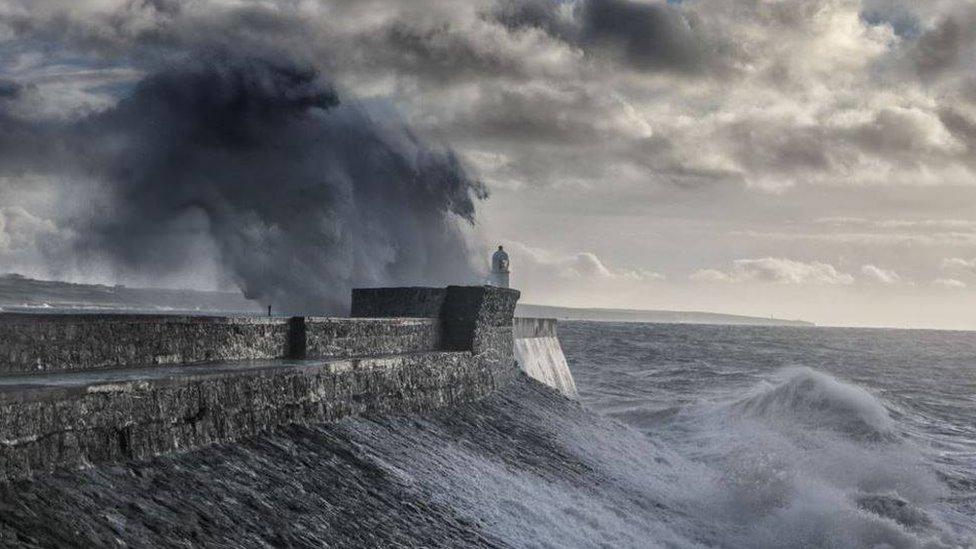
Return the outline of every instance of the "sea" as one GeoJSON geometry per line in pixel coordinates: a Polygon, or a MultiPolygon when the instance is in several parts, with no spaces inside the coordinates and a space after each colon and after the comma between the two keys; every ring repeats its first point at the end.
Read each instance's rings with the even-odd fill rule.
{"type": "MultiPolygon", "coordinates": [[[[913,330],[576,322],[561,322],[559,336],[584,407],[632,427],[667,453],[670,475],[653,474],[647,488],[682,500],[682,508],[698,510],[685,543],[737,547],[974,547],[976,537],[976,332],[913,330]]],[[[684,545],[681,540],[662,544],[684,545]]]]}
{"type": "Polygon", "coordinates": [[[574,400],[525,376],[481,400],[427,413],[349,417],[331,424],[286,426],[249,439],[151,458],[61,471],[0,485],[0,547],[397,547],[751,549],[769,548],[894,549],[976,548],[976,332],[573,322],[559,322],[559,337],[579,394],[574,400]]]}

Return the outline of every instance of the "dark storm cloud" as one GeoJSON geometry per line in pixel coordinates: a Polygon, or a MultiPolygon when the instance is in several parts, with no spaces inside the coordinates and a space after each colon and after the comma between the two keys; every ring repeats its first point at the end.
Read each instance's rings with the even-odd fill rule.
{"type": "Polygon", "coordinates": [[[925,74],[937,73],[954,66],[958,61],[961,50],[963,36],[967,31],[958,20],[946,18],[933,29],[925,32],[918,41],[915,53],[915,60],[919,71],[925,74]]]}
{"type": "Polygon", "coordinates": [[[582,30],[584,43],[618,48],[632,66],[646,70],[667,70],[690,71],[699,69],[704,61],[705,54],[701,38],[695,32],[688,19],[669,4],[649,4],[633,2],[628,0],[588,0],[582,8],[582,30]]]}
{"type": "Polygon", "coordinates": [[[203,226],[219,251],[221,264],[246,295],[291,311],[341,312],[352,286],[386,284],[439,284],[474,277],[456,219],[474,222],[474,200],[485,195],[482,184],[470,178],[452,153],[430,148],[400,124],[388,117],[374,119],[362,105],[340,104],[337,95],[315,70],[281,61],[205,56],[149,75],[115,107],[73,122],[24,121],[0,111],[0,164],[3,170],[57,175],[67,180],[90,177],[100,180],[111,194],[111,209],[76,223],[76,253],[102,258],[126,270],[161,274],[186,268],[187,228],[203,226]]]}
{"type": "Polygon", "coordinates": [[[922,76],[931,78],[964,65],[971,69],[973,49],[976,44],[976,6],[970,5],[956,9],[939,19],[933,27],[928,29],[919,36],[912,52],[917,69],[922,76]]]}
{"type": "Polygon", "coordinates": [[[22,85],[14,81],[8,80],[0,79],[0,100],[17,98],[20,94],[22,90],[22,85]]]}
{"type": "Polygon", "coordinates": [[[513,1],[502,2],[497,6],[493,14],[495,19],[509,28],[515,29],[524,28],[535,28],[543,30],[554,36],[569,40],[577,33],[576,24],[572,17],[564,17],[561,13],[561,8],[567,4],[558,0],[511,0],[513,1]]]}
{"type": "Polygon", "coordinates": [[[695,72],[703,68],[707,61],[706,43],[703,37],[694,27],[689,16],[670,4],[636,2],[629,0],[586,0],[575,5],[568,17],[563,7],[565,3],[552,0],[505,3],[496,11],[496,19],[512,28],[532,27],[542,29],[554,36],[592,52],[614,56],[635,69],[649,71],[695,72]]]}
{"type": "Polygon", "coordinates": [[[945,107],[940,111],[939,116],[941,121],[953,136],[965,145],[966,149],[968,162],[972,165],[976,166],[976,118],[970,117],[956,109],[951,107],[945,107]]]}

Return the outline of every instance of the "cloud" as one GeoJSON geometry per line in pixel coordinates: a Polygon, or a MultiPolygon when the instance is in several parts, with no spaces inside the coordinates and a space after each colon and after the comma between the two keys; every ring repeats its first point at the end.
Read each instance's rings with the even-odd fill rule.
{"type": "Polygon", "coordinates": [[[932,77],[956,67],[970,59],[976,44],[976,5],[970,4],[956,7],[940,18],[918,38],[912,49],[912,57],[919,72],[926,77],[932,77]]]}
{"type": "Polygon", "coordinates": [[[942,270],[949,271],[955,270],[960,271],[976,271],[976,258],[972,259],[968,259],[957,257],[947,258],[943,260],[941,266],[942,270]]]}
{"type": "Polygon", "coordinates": [[[660,3],[646,3],[627,0],[588,0],[582,6],[582,42],[589,45],[598,45],[619,52],[628,63],[641,70],[667,70],[690,71],[698,70],[707,58],[703,36],[699,35],[686,14],[668,4],[660,3]]]}
{"type": "Polygon", "coordinates": [[[573,4],[553,0],[503,2],[495,14],[496,19],[512,29],[536,28],[544,30],[554,37],[580,48],[597,57],[613,59],[640,71],[672,71],[690,73],[699,71],[708,60],[708,36],[699,29],[688,13],[668,3],[652,3],[628,0],[584,0],[573,4]]]}
{"type": "Polygon", "coordinates": [[[614,279],[643,280],[664,280],[664,276],[655,272],[640,270],[621,270],[608,268],[599,257],[590,252],[580,252],[568,256],[564,256],[553,259],[542,259],[536,258],[537,261],[552,268],[558,277],[569,278],[599,279],[610,280],[614,279]]]}
{"type": "Polygon", "coordinates": [[[701,269],[693,272],[689,277],[692,281],[715,282],[732,282],[732,276],[728,273],[714,269],[701,269]]]}
{"type": "Polygon", "coordinates": [[[917,220],[895,219],[872,220],[860,218],[827,217],[816,219],[814,223],[837,227],[849,226],[878,228],[883,229],[903,229],[908,228],[925,230],[930,229],[961,231],[966,230],[976,232],[976,221],[960,219],[923,219],[917,220]]]}
{"type": "MultiPolygon", "coordinates": [[[[298,59],[331,74],[339,84],[370,95],[393,96],[420,130],[455,143],[465,156],[497,160],[480,166],[489,182],[515,182],[536,186],[572,185],[641,186],[647,189],[744,183],[754,190],[777,190],[798,185],[960,184],[976,182],[976,165],[963,129],[973,116],[956,101],[974,88],[963,78],[970,39],[965,25],[974,10],[943,3],[928,7],[877,1],[869,3],[811,0],[807,2],[651,2],[630,0],[420,1],[200,3],[105,1],[94,4],[51,0],[13,0],[4,14],[11,40],[45,45],[45,57],[58,59],[64,48],[96,57],[100,64],[132,60],[137,66],[169,59],[188,48],[212,51],[228,50],[257,57],[298,59]],[[917,74],[917,64],[940,67],[934,76],[917,74]]],[[[80,90],[75,99],[102,108],[96,97],[86,97],[80,90]]]]}
{"type": "MultiPolygon", "coordinates": [[[[0,101],[11,118],[0,121],[0,150],[18,153],[4,161],[8,185],[25,187],[19,175],[70,161],[54,143],[64,123],[115,111],[145,79],[179,67],[197,52],[231,53],[239,59],[282,60],[320,75],[342,101],[337,110],[362,110],[373,123],[396,119],[404,140],[435,150],[448,143],[470,180],[484,181],[507,211],[480,217],[478,230],[534,240],[533,232],[548,231],[547,245],[568,252],[538,263],[538,284],[591,280],[619,288],[655,277],[622,264],[649,265],[667,256],[670,268],[690,270],[736,249],[734,258],[869,258],[906,279],[930,280],[929,270],[943,257],[968,257],[976,236],[966,205],[976,199],[976,76],[973,66],[972,2],[889,0],[684,1],[642,0],[414,0],[212,2],[103,0],[10,0],[0,3],[0,63],[5,69],[0,101]],[[811,227],[809,220],[828,216],[869,220],[848,231],[843,224],[811,227]],[[648,256],[630,257],[635,249],[648,249],[648,256]],[[23,133],[25,119],[39,132],[23,133]],[[597,259],[578,255],[592,249],[597,259]]],[[[802,302],[802,283],[847,284],[848,277],[868,280],[851,259],[850,273],[754,265],[727,266],[694,274],[698,280],[773,280],[793,287],[802,302]]],[[[90,215],[78,211],[87,199],[31,198],[48,210],[0,192],[4,206],[23,206],[62,227],[97,216],[117,195],[92,200],[90,215]],[[58,201],[73,211],[58,214],[58,201]]],[[[342,262],[322,266],[330,277],[356,273],[383,278],[349,248],[342,262]]],[[[292,227],[291,220],[260,214],[239,226],[267,233],[292,227]]],[[[95,141],[87,151],[99,158],[115,147],[133,149],[124,131],[95,141]]],[[[357,218],[309,230],[349,235],[350,227],[387,221],[357,218]]],[[[313,163],[299,145],[297,165],[313,163]]],[[[408,261],[391,245],[385,257],[408,261]]],[[[88,184],[86,169],[69,186],[88,184]]],[[[203,213],[193,226],[210,232],[203,213]]],[[[408,245],[419,256],[428,244],[408,245]]],[[[126,173],[124,161],[113,175],[126,173]]]]}
{"type": "Polygon", "coordinates": [[[745,237],[766,239],[787,242],[795,242],[799,241],[835,243],[863,246],[873,245],[892,246],[905,246],[909,245],[928,246],[971,246],[976,245],[976,231],[933,232],[929,233],[917,232],[861,232],[805,233],[796,231],[784,232],[736,231],[736,235],[745,237]]]}
{"type": "Polygon", "coordinates": [[[945,278],[935,279],[932,283],[933,285],[942,287],[947,288],[959,289],[968,287],[966,283],[957,279],[945,278]]]}
{"type": "Polygon", "coordinates": [[[781,284],[842,285],[851,285],[854,281],[854,276],[838,271],[833,265],[816,261],[807,263],[788,259],[767,257],[759,259],[741,259],[733,261],[732,269],[728,271],[709,269],[695,271],[689,278],[696,281],[718,282],[718,281],[739,283],[744,282],[764,282],[781,284]]]}
{"type": "Polygon", "coordinates": [[[12,80],[8,80],[0,79],[0,100],[18,98],[22,90],[22,85],[12,80]]]}
{"type": "Polygon", "coordinates": [[[861,270],[861,274],[870,282],[887,285],[897,284],[902,282],[902,278],[899,274],[892,270],[885,269],[872,265],[864,265],[861,270]]]}
{"type": "Polygon", "coordinates": [[[665,275],[650,270],[640,269],[611,268],[593,252],[579,252],[567,254],[555,253],[516,242],[507,245],[512,261],[513,271],[536,281],[560,279],[566,281],[573,281],[585,283],[600,282],[649,282],[666,280],[665,275]]]}

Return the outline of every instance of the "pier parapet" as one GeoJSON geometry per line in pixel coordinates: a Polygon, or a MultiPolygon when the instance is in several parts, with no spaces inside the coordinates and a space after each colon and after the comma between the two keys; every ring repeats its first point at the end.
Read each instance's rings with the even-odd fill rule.
{"type": "Polygon", "coordinates": [[[352,313],[354,317],[359,316],[383,317],[403,315],[412,316],[432,316],[437,318],[441,327],[442,349],[450,351],[469,351],[476,357],[485,362],[490,372],[497,380],[497,384],[507,383],[515,371],[513,348],[513,321],[515,307],[520,294],[517,290],[488,286],[450,286],[446,288],[383,288],[354,290],[352,298],[352,313]]]}

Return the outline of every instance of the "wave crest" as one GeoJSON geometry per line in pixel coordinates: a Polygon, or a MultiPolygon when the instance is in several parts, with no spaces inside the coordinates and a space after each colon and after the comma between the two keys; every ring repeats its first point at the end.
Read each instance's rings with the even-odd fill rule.
{"type": "Polygon", "coordinates": [[[845,383],[828,374],[804,367],[786,368],[778,373],[772,382],[765,383],[743,398],[729,405],[729,411],[734,414],[774,423],[783,422],[798,424],[811,429],[834,431],[857,439],[870,438],[886,438],[893,433],[894,423],[882,402],[866,390],[853,384],[845,383]]]}

